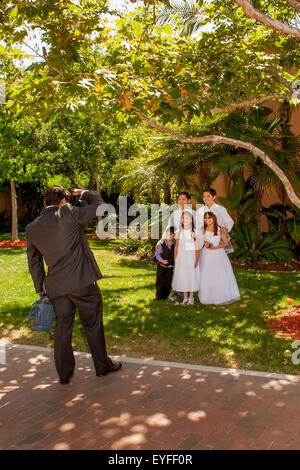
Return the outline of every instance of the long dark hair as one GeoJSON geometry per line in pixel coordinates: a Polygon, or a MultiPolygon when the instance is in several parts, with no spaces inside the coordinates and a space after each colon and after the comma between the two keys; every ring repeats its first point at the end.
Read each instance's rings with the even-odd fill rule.
{"type": "Polygon", "coordinates": [[[205,215],[208,215],[213,219],[214,223],[214,234],[215,236],[218,235],[218,224],[216,215],[212,212],[205,212],[204,215],[204,231],[206,231],[207,223],[206,225],[205,219],[205,215]]]}
{"type": "MultiPolygon", "coordinates": [[[[183,215],[188,214],[191,216],[192,224],[192,232],[194,237],[195,235],[195,226],[193,214],[189,211],[183,211],[182,214],[182,218],[183,220],[183,215]]],[[[182,219],[181,226],[183,229],[184,227],[184,223],[182,219]]]]}

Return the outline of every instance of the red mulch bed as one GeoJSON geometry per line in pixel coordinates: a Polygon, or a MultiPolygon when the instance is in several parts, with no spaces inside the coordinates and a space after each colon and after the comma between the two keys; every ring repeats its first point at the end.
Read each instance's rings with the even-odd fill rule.
{"type": "Polygon", "coordinates": [[[277,318],[273,319],[269,318],[267,322],[269,328],[272,333],[276,333],[279,336],[285,336],[290,338],[294,340],[300,339],[300,304],[286,311],[277,318]]]}
{"type": "Polygon", "coordinates": [[[26,240],[22,240],[16,239],[18,240],[8,240],[0,241],[0,248],[15,247],[20,248],[20,247],[22,248],[27,246],[26,240]]]}

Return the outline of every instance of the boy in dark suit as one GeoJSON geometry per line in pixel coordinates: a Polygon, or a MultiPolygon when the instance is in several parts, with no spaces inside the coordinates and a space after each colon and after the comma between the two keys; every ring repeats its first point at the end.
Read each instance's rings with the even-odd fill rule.
{"type": "Polygon", "coordinates": [[[169,227],[166,233],[166,237],[158,246],[158,248],[155,254],[156,259],[158,262],[157,268],[156,289],[156,298],[153,300],[162,300],[168,298],[171,290],[172,277],[173,273],[174,263],[174,251],[175,247],[174,236],[174,227],[169,227]]]}

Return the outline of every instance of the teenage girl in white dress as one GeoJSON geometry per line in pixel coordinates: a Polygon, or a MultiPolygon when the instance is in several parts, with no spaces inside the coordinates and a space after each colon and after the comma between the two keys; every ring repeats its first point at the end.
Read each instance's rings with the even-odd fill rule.
{"type": "Polygon", "coordinates": [[[200,278],[199,299],[202,304],[228,304],[240,299],[240,295],[236,280],[233,272],[231,264],[224,249],[228,243],[226,235],[220,234],[220,230],[218,226],[216,215],[211,212],[204,213],[204,246],[200,254],[200,270],[201,276],[200,278]],[[220,244],[221,239],[223,243],[220,244]]]}
{"type": "Polygon", "coordinates": [[[176,234],[176,243],[174,252],[175,264],[174,275],[172,285],[175,292],[184,292],[184,298],[182,305],[186,304],[193,305],[194,303],[194,292],[198,291],[200,282],[199,259],[199,254],[198,237],[195,230],[193,215],[189,212],[184,211],[182,214],[182,220],[181,227],[176,234]]]}

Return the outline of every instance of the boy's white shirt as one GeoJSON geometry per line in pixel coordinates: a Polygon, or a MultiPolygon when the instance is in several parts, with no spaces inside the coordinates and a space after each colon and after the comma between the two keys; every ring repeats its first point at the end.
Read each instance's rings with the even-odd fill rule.
{"type": "Polygon", "coordinates": [[[228,233],[232,229],[234,222],[228,213],[225,207],[218,204],[214,203],[211,207],[203,206],[198,209],[196,215],[196,226],[198,231],[203,230],[204,226],[204,212],[212,212],[216,215],[218,224],[220,227],[224,227],[228,229],[228,233]]]}

